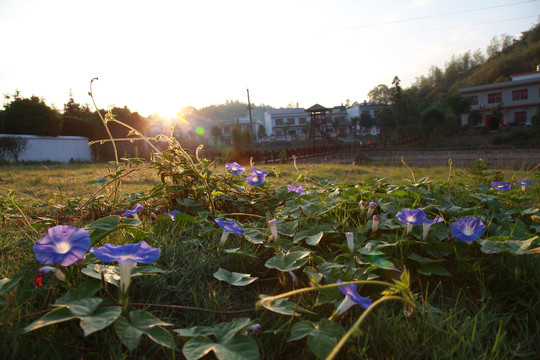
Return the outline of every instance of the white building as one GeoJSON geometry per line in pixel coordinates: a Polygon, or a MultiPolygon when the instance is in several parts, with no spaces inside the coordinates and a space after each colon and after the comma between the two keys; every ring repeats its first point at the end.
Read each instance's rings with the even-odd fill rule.
{"type": "MultiPolygon", "coordinates": [[[[25,135],[18,135],[0,134],[0,137],[9,137],[14,136],[26,140],[27,144],[26,148],[19,157],[18,161],[34,161],[38,162],[47,161],[67,163],[71,161],[92,161],[92,155],[90,147],[88,145],[89,139],[85,137],[73,136],[61,136],[55,137],[47,136],[25,135]]],[[[5,159],[10,161],[15,159],[5,159]]]]}
{"type": "Polygon", "coordinates": [[[309,121],[310,114],[302,108],[288,108],[284,109],[269,109],[265,111],[264,120],[264,125],[268,136],[271,136],[276,138],[285,140],[286,137],[299,135],[307,133],[307,125],[309,121]]]}
{"type": "MultiPolygon", "coordinates": [[[[459,89],[458,92],[464,96],[469,98],[471,103],[471,111],[479,111],[482,116],[484,126],[494,130],[499,127],[519,125],[531,125],[531,119],[537,112],[540,101],[540,66],[535,72],[512,75],[512,80],[500,83],[483,85],[459,89]],[[500,110],[502,115],[500,119],[495,117],[496,113],[500,110]]],[[[461,114],[462,125],[467,125],[468,114],[461,114]]]]}
{"type": "MultiPolygon", "coordinates": [[[[250,121],[249,117],[243,117],[233,120],[225,120],[219,121],[219,124],[222,128],[223,140],[226,145],[232,145],[232,132],[234,128],[237,124],[244,133],[250,126],[250,121]]],[[[252,119],[252,129],[251,131],[253,135],[257,136],[258,132],[259,126],[264,126],[265,125],[256,119],[252,119]]]]}

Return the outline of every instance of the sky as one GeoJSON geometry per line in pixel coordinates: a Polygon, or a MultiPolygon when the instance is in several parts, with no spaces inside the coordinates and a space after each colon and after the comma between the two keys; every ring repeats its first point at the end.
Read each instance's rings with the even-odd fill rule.
{"type": "Polygon", "coordinates": [[[61,110],[72,92],[75,102],[91,105],[90,80],[97,77],[91,87],[98,107],[126,106],[144,116],[158,113],[163,116],[173,116],[186,106],[199,108],[232,100],[247,102],[247,88],[252,104],[265,104],[278,108],[293,103],[306,108],[318,103],[327,107],[341,105],[347,100],[360,102],[368,99],[367,93],[379,84],[391,85],[394,76],[399,76],[402,87],[409,87],[418,77],[428,74],[431,66],[443,67],[454,56],[479,49],[484,53],[492,38],[504,34],[518,38],[539,21],[540,0],[453,0],[331,0],[227,0],[158,0],[148,1],[128,0],[0,0],[0,94],[7,95],[19,91],[23,97],[37,96],[61,110]]]}

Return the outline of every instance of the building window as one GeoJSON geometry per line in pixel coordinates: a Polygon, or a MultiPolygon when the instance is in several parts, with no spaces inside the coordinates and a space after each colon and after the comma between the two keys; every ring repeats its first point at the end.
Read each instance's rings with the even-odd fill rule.
{"type": "Polygon", "coordinates": [[[288,118],[287,121],[287,125],[294,125],[295,123],[295,119],[293,118],[288,118]]]}
{"type": "Polygon", "coordinates": [[[513,90],[512,93],[512,99],[513,101],[526,100],[528,99],[528,90],[526,89],[519,89],[517,90],[513,90]]]}
{"type": "Polygon", "coordinates": [[[488,102],[489,104],[500,103],[502,102],[502,93],[500,92],[496,93],[489,93],[488,96],[488,102]]]}
{"type": "Polygon", "coordinates": [[[305,125],[307,121],[307,119],[305,118],[299,118],[299,124],[301,125],[305,125]]]}
{"type": "Polygon", "coordinates": [[[476,95],[472,96],[469,97],[469,98],[471,105],[478,105],[478,96],[476,95]]]}
{"type": "Polygon", "coordinates": [[[527,119],[527,112],[525,111],[518,111],[514,113],[514,123],[517,124],[525,124],[527,119]]]}
{"type": "Polygon", "coordinates": [[[283,125],[283,119],[275,119],[275,125],[278,126],[283,125]]]}
{"type": "Polygon", "coordinates": [[[276,130],[276,136],[280,136],[284,134],[283,133],[282,130],[276,130]]]}
{"type": "Polygon", "coordinates": [[[223,129],[225,135],[230,134],[230,127],[228,126],[224,126],[223,129]]]}
{"type": "Polygon", "coordinates": [[[296,135],[296,131],[294,130],[289,130],[288,133],[290,135],[296,135]]]}

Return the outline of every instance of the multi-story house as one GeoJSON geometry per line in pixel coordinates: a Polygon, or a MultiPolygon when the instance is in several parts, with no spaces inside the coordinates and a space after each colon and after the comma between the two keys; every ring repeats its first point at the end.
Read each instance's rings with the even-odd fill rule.
{"type": "MultiPolygon", "coordinates": [[[[501,127],[520,125],[530,125],[532,117],[537,113],[540,102],[540,65],[535,72],[524,73],[511,76],[512,80],[505,82],[477,86],[459,89],[458,92],[464,96],[470,99],[471,107],[471,111],[479,111],[482,117],[482,125],[494,130],[501,127]]],[[[461,114],[462,125],[467,125],[468,114],[461,114]]]]}
{"type": "Polygon", "coordinates": [[[264,119],[266,132],[268,136],[271,136],[277,140],[288,140],[299,135],[307,134],[310,114],[302,108],[287,108],[285,109],[269,109],[265,111],[264,119]]]}
{"type": "Polygon", "coordinates": [[[368,129],[362,128],[359,122],[352,123],[351,119],[356,118],[360,118],[362,114],[368,114],[372,119],[377,120],[377,116],[380,111],[385,105],[375,103],[375,102],[365,102],[359,104],[355,104],[347,108],[347,118],[350,123],[351,121],[351,126],[355,128],[356,133],[362,135],[378,135],[380,132],[380,130],[376,123],[372,127],[368,129]]]}
{"type": "MultiPolygon", "coordinates": [[[[243,117],[233,120],[225,120],[219,121],[219,126],[222,126],[223,142],[227,145],[232,145],[232,132],[235,126],[239,126],[243,133],[250,127],[250,121],[249,117],[243,117]]],[[[256,137],[258,133],[259,126],[264,126],[260,121],[253,119],[252,122],[253,123],[252,132],[256,137]]]]}

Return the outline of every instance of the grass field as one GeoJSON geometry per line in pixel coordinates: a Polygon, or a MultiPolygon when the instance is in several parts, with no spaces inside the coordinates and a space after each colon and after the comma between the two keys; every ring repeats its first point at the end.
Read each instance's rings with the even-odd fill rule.
{"type": "Polygon", "coordinates": [[[540,240],[538,172],[492,170],[479,163],[468,169],[416,169],[350,165],[293,165],[258,166],[269,172],[263,185],[246,185],[246,174],[233,175],[221,165],[198,163],[191,169],[183,163],[172,165],[164,161],[160,164],[130,163],[118,168],[101,165],[25,165],[0,168],[0,288],[0,344],[3,359],[107,359],[128,358],[311,359],[333,357],[343,359],[536,359],[540,353],[540,240]],[[43,278],[43,286],[35,287],[34,280],[41,265],[32,250],[35,243],[57,224],[86,229],[94,248],[109,244],[132,244],[144,241],[161,252],[155,263],[136,265],[128,294],[119,292],[117,263],[105,264],[90,252],[79,262],[56,268],[64,273],[66,281],[57,280],[50,271],[43,278]],[[374,302],[366,309],[356,305],[343,314],[335,315],[345,297],[335,284],[339,280],[356,282],[358,294],[374,302]],[[421,209],[425,223],[439,215],[444,221],[433,224],[424,237],[422,225],[414,225],[409,233],[397,215],[407,209],[421,209]],[[485,226],[475,239],[466,242],[451,228],[463,219],[480,219],[485,226]],[[218,216],[241,225],[243,235],[232,234],[221,244],[223,230],[213,221],[218,216]],[[138,202],[143,206],[137,218],[119,216],[138,202]],[[506,180],[512,188],[504,192],[491,187],[491,181],[506,180]],[[286,191],[289,184],[301,185],[306,191],[305,196],[286,191]],[[525,178],[533,182],[524,191],[514,181],[525,178]],[[174,220],[163,213],[174,210],[182,211],[174,220]],[[264,296],[276,296],[275,300],[255,305],[264,296]],[[269,226],[270,219],[278,220],[275,234],[269,226]],[[345,233],[351,233],[355,241],[348,243],[345,233]],[[368,210],[370,201],[375,204],[372,213],[368,210]],[[160,186],[162,174],[167,186],[160,186]]]}

